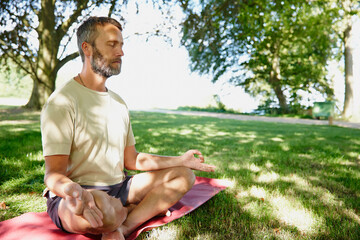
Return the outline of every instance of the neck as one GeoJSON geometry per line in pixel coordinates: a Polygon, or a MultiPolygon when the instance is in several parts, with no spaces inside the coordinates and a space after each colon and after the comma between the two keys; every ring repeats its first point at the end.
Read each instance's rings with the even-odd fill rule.
{"type": "Polygon", "coordinates": [[[86,69],[83,69],[75,79],[78,82],[82,85],[86,87],[95,91],[102,92],[106,92],[107,90],[105,86],[105,81],[106,83],[107,78],[104,77],[97,74],[92,71],[86,71],[86,69]]]}

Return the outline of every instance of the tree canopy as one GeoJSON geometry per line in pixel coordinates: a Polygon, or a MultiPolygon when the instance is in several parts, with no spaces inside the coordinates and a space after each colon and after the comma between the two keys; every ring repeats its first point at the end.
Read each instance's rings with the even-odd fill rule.
{"type": "Polygon", "coordinates": [[[117,13],[116,9],[121,9],[121,4],[126,3],[126,0],[35,0],[14,0],[10,1],[0,1],[0,60],[5,61],[11,60],[28,75],[33,79],[33,88],[31,97],[26,106],[29,108],[40,109],[45,102],[48,96],[54,91],[57,72],[64,64],[78,56],[78,51],[68,53],[66,47],[70,41],[74,33],[74,24],[89,15],[95,9],[101,6],[108,9],[109,15],[117,13]]]}
{"type": "Polygon", "coordinates": [[[229,81],[244,87],[246,91],[253,95],[262,95],[267,99],[276,97],[283,112],[288,112],[288,103],[298,103],[301,99],[300,90],[307,91],[316,90],[324,94],[329,98],[333,97],[333,92],[326,78],[326,63],[332,55],[332,51],[335,44],[334,33],[331,24],[337,13],[328,8],[325,3],[302,0],[275,1],[271,0],[236,1],[206,0],[202,1],[198,4],[185,0],[180,2],[186,14],[186,18],[183,24],[183,43],[188,49],[192,64],[191,69],[205,74],[212,73],[214,81],[230,72],[229,81]]]}

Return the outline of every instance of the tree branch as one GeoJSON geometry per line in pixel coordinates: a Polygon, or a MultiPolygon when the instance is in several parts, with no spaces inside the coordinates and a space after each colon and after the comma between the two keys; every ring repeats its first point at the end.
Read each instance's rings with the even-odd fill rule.
{"type": "Polygon", "coordinates": [[[79,53],[77,52],[73,52],[73,53],[68,55],[57,63],[53,71],[54,73],[58,72],[61,67],[62,67],[68,62],[74,59],[79,56],[79,53]]]}
{"type": "Polygon", "coordinates": [[[87,8],[88,0],[84,1],[77,1],[77,7],[73,12],[73,14],[56,29],[56,34],[57,32],[58,39],[62,39],[63,37],[67,32],[71,26],[81,14],[82,11],[87,8]]]}
{"type": "Polygon", "coordinates": [[[115,8],[117,0],[111,0],[111,3],[108,14],[108,17],[112,17],[111,16],[115,8]]]}
{"type": "Polygon", "coordinates": [[[28,62],[26,65],[26,63],[24,64],[19,61],[14,55],[8,53],[10,52],[6,50],[8,49],[4,49],[3,46],[4,45],[5,45],[3,40],[0,39],[0,48],[5,55],[9,57],[13,62],[14,60],[14,63],[28,74],[31,75],[33,75],[31,71],[28,70],[28,62]]]}

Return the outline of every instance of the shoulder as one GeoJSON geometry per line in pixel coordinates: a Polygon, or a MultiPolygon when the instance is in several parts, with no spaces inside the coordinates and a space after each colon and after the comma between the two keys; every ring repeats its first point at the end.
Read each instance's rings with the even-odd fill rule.
{"type": "Polygon", "coordinates": [[[108,90],[109,96],[116,101],[121,104],[127,107],[127,106],[124,100],[116,93],[110,90],[108,90]]]}
{"type": "Polygon", "coordinates": [[[49,107],[62,108],[73,108],[73,104],[75,103],[75,98],[76,88],[75,81],[70,80],[58,88],[51,94],[46,103],[44,106],[44,109],[49,107]]]}

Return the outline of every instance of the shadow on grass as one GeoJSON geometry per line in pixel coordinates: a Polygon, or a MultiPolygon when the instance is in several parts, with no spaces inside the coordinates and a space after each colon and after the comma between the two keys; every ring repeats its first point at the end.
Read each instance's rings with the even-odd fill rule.
{"type": "Polygon", "coordinates": [[[133,112],[133,127],[137,141],[137,150],[168,155],[181,154],[189,148],[197,148],[202,151],[208,162],[217,166],[217,172],[213,173],[196,172],[200,176],[233,180],[234,186],[221,193],[183,220],[174,223],[181,229],[177,239],[197,238],[218,239],[246,239],[280,238],[291,239],[356,239],[360,237],[359,219],[360,177],[360,130],[328,126],[317,126],[270,123],[250,122],[200,117],[133,112]],[[223,216],[223,208],[231,209],[223,216]]]}
{"type": "MultiPolygon", "coordinates": [[[[199,176],[231,180],[233,185],[211,199],[205,204],[192,213],[171,223],[178,229],[176,239],[301,239],[360,239],[359,216],[360,200],[360,130],[326,126],[295,125],[275,123],[250,122],[202,117],[194,117],[154,113],[132,112],[132,123],[137,143],[137,150],[162,155],[176,155],[184,153],[187,149],[196,148],[202,151],[208,163],[216,165],[218,170],[214,173],[195,172],[199,176]]],[[[1,199],[6,199],[10,195],[28,195],[32,192],[40,193],[43,187],[44,162],[41,155],[41,137],[38,118],[40,113],[22,112],[13,112],[9,116],[1,109],[0,114],[0,161],[1,199]]],[[[20,200],[10,200],[15,205],[20,200]]]]}
{"type": "Polygon", "coordinates": [[[44,162],[42,156],[41,136],[39,122],[39,113],[31,112],[20,109],[9,108],[11,109],[0,110],[0,115],[1,119],[0,124],[0,160],[1,164],[0,173],[0,179],[2,192],[1,195],[6,194],[16,194],[32,192],[36,192],[40,193],[44,187],[43,183],[44,169],[44,162]]]}

